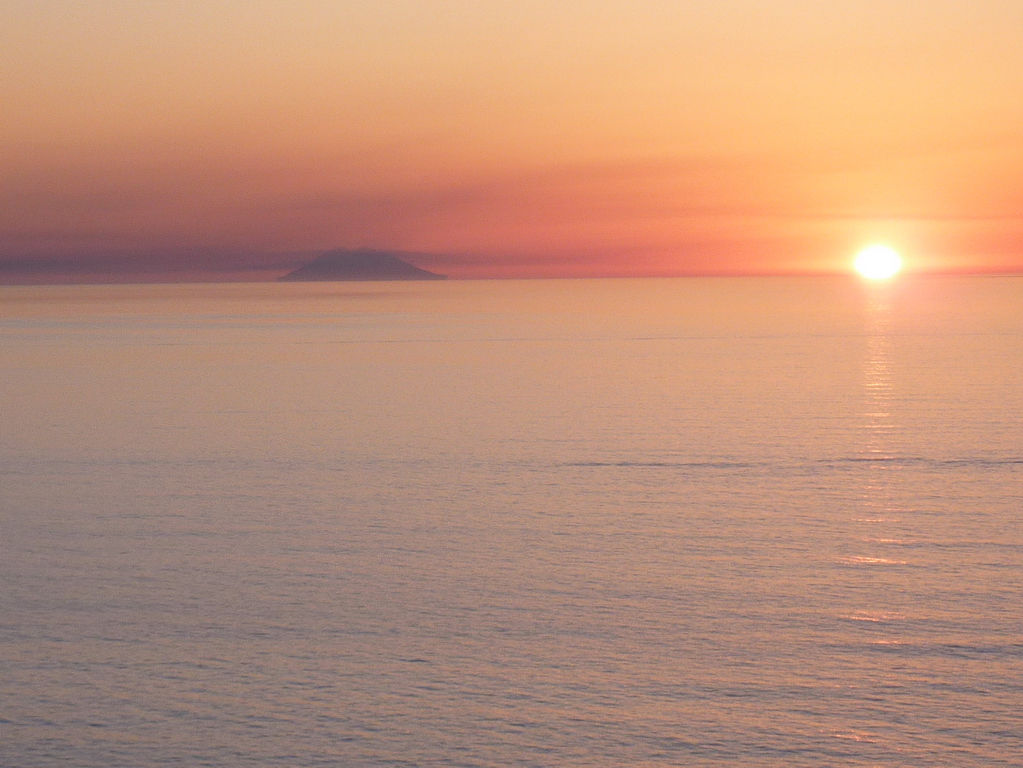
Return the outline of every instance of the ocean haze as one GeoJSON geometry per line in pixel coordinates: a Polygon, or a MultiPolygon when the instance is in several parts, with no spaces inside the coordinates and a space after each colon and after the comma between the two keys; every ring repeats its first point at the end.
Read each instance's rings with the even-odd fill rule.
{"type": "Polygon", "coordinates": [[[252,766],[381,765],[1006,766],[1018,763],[1023,703],[1023,387],[1023,278],[942,278],[867,283],[847,278],[727,278],[5,287],[0,289],[3,420],[0,442],[0,623],[5,681],[0,764],[23,766],[252,766]]]}

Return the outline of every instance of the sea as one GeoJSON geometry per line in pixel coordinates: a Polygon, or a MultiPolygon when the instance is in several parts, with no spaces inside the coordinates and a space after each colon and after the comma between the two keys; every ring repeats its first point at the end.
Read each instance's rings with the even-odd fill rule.
{"type": "Polygon", "coordinates": [[[880,282],[838,277],[801,277],[0,287],[0,763],[4,768],[474,766],[1020,766],[1023,762],[1023,277],[903,277],[880,282]]]}

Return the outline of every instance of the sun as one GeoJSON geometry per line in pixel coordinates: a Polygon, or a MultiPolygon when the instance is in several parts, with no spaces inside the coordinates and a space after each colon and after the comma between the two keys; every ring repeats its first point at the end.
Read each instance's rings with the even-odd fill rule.
{"type": "Polygon", "coordinates": [[[854,266],[855,270],[862,276],[869,279],[885,279],[893,277],[902,267],[902,260],[899,254],[892,248],[882,245],[873,245],[862,250],[855,259],[854,266]]]}

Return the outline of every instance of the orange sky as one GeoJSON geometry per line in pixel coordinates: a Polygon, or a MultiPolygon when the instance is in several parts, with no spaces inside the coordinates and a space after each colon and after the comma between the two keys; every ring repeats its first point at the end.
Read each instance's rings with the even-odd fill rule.
{"type": "Polygon", "coordinates": [[[519,276],[845,272],[858,246],[884,241],[902,251],[909,270],[1023,272],[1023,4],[1017,0],[637,0],[610,2],[599,0],[162,0],[106,1],[6,0],[0,30],[0,279],[64,279],[89,273],[221,279],[285,268],[324,248],[364,246],[446,254],[419,264],[456,276],[519,276]]]}

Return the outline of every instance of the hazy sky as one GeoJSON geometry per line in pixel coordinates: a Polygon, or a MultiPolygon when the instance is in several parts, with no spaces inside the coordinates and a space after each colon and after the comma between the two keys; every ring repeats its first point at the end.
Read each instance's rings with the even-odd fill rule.
{"type": "Polygon", "coordinates": [[[451,254],[425,265],[458,276],[805,272],[845,270],[857,246],[881,240],[900,249],[913,270],[1023,271],[1023,3],[1018,0],[558,0],[212,0],[114,1],[0,0],[0,270],[44,273],[92,269],[225,275],[255,266],[283,266],[319,249],[364,246],[451,254]]]}

